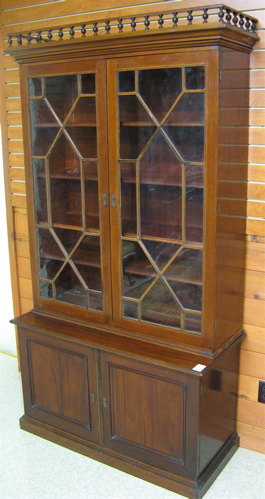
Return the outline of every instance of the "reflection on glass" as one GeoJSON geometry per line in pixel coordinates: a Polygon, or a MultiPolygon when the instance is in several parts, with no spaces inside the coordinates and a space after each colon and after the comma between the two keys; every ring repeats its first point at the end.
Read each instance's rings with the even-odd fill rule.
{"type": "Polygon", "coordinates": [[[42,95],[42,79],[40,78],[29,78],[29,96],[32,97],[41,97],[42,95]]]}
{"type": "Polygon", "coordinates": [[[49,299],[52,299],[53,297],[52,289],[52,285],[46,282],[40,281],[40,293],[41,297],[49,299]]]}

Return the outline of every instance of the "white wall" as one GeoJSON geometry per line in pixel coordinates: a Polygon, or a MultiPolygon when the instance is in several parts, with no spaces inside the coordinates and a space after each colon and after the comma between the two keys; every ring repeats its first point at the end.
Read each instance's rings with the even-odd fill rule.
{"type": "Polygon", "coordinates": [[[0,352],[10,353],[8,354],[16,355],[16,348],[15,327],[11,324],[8,321],[14,317],[11,286],[10,269],[8,246],[7,231],[6,215],[5,196],[2,151],[1,128],[0,130],[0,317],[1,321],[0,326],[0,352]]]}

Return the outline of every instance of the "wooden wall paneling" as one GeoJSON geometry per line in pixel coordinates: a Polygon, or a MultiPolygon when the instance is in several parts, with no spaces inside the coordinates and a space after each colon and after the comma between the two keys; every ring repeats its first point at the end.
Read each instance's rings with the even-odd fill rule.
{"type": "MultiPolygon", "coordinates": [[[[95,17],[106,18],[121,14],[149,11],[158,11],[160,7],[171,9],[201,6],[201,0],[186,0],[178,2],[160,2],[137,0],[101,0],[99,13],[98,1],[76,0],[57,1],[53,0],[2,0],[1,23],[2,30],[1,41],[1,96],[5,170],[12,281],[15,311],[16,315],[26,312],[33,307],[30,289],[30,275],[26,199],[24,188],[24,164],[20,104],[19,71],[17,65],[10,56],[3,56],[3,51],[7,46],[6,34],[13,31],[65,24],[71,20],[75,22],[86,21],[95,17]]],[[[264,453],[264,429],[262,433],[264,405],[257,403],[258,379],[265,379],[264,368],[265,343],[264,306],[261,275],[264,270],[265,241],[264,235],[264,132],[265,116],[264,82],[265,68],[265,10],[262,0],[242,0],[229,0],[231,8],[245,11],[259,19],[258,27],[260,39],[251,55],[250,65],[249,160],[247,196],[249,200],[246,213],[241,212],[242,224],[239,217],[234,219],[235,227],[245,226],[244,216],[247,216],[246,253],[246,273],[244,327],[247,334],[241,348],[240,394],[238,408],[238,428],[241,438],[241,445],[264,453]]],[[[233,170],[224,164],[219,178],[223,181],[231,179],[235,180],[234,193],[231,200],[222,200],[224,210],[241,210],[240,200],[237,207],[237,199],[244,200],[245,187],[235,184],[239,177],[237,173],[242,166],[238,160],[238,165],[234,164],[233,170]]],[[[229,258],[236,260],[240,244],[246,244],[239,238],[233,245],[229,258]]],[[[242,115],[234,112],[234,124],[243,127],[242,115]]],[[[228,216],[224,222],[226,228],[232,221],[228,216]]],[[[225,122],[227,110],[223,108],[222,113],[225,122]]],[[[209,1],[212,5],[217,2],[209,1]]],[[[239,286],[235,281],[234,286],[239,286]]]]}
{"type": "MultiPolygon", "coordinates": [[[[21,310],[18,289],[18,277],[16,255],[15,232],[15,228],[12,204],[12,196],[10,187],[9,170],[8,136],[7,131],[8,129],[5,92],[5,74],[3,62],[4,57],[3,48],[3,39],[0,30],[0,107],[0,132],[3,148],[4,177],[6,202],[7,228],[9,249],[10,263],[11,261],[10,272],[13,300],[14,314],[20,314],[21,310]]],[[[0,28],[2,28],[2,12],[0,9],[0,28]]]]}

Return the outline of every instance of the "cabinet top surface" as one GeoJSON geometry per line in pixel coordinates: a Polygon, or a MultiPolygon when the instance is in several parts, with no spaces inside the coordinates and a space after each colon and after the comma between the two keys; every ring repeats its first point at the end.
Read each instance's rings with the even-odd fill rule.
{"type": "MultiPolygon", "coordinates": [[[[189,353],[181,350],[176,350],[147,342],[129,338],[123,337],[119,334],[109,334],[108,329],[98,328],[97,326],[79,325],[73,333],[73,323],[38,314],[32,311],[11,321],[13,323],[21,327],[41,333],[63,338],[89,346],[103,350],[144,360],[154,363],[154,362],[168,367],[177,368],[182,371],[188,372],[201,377],[203,371],[209,369],[217,359],[200,354],[189,353]]],[[[231,346],[235,345],[244,337],[243,333],[231,346]]]]}
{"type": "Polygon", "coordinates": [[[69,49],[78,56],[82,50],[82,53],[95,55],[99,48],[102,55],[110,54],[114,56],[120,53],[128,52],[130,46],[132,51],[138,48],[147,49],[147,44],[152,49],[156,49],[154,37],[159,39],[165,49],[171,46],[187,47],[216,45],[235,46],[240,50],[250,50],[258,39],[255,31],[258,20],[248,15],[222,4],[181,9],[175,12],[169,11],[150,13],[142,13],[135,16],[123,16],[123,18],[112,17],[90,21],[69,26],[65,25],[48,27],[44,29],[36,29],[29,32],[11,33],[8,38],[9,48],[7,52],[14,56],[17,61],[25,64],[28,59],[51,53],[55,55],[67,51],[69,58],[69,49]],[[116,47],[116,51],[113,55],[113,47],[116,47]]]}

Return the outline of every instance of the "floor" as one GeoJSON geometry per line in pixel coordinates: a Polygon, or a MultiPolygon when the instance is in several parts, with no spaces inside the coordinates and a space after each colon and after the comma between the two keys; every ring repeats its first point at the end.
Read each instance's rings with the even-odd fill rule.
{"type": "MultiPolygon", "coordinates": [[[[16,358],[0,353],[0,386],[1,404],[0,413],[1,417],[0,426],[1,433],[0,472],[0,499],[96,499],[100,498],[117,499],[178,499],[183,497],[116,470],[37,437],[20,429],[18,420],[23,413],[23,408],[20,375],[18,371],[16,358]]],[[[240,448],[203,498],[208,499],[260,499],[265,497],[265,456],[245,449],[240,448]]]]}

